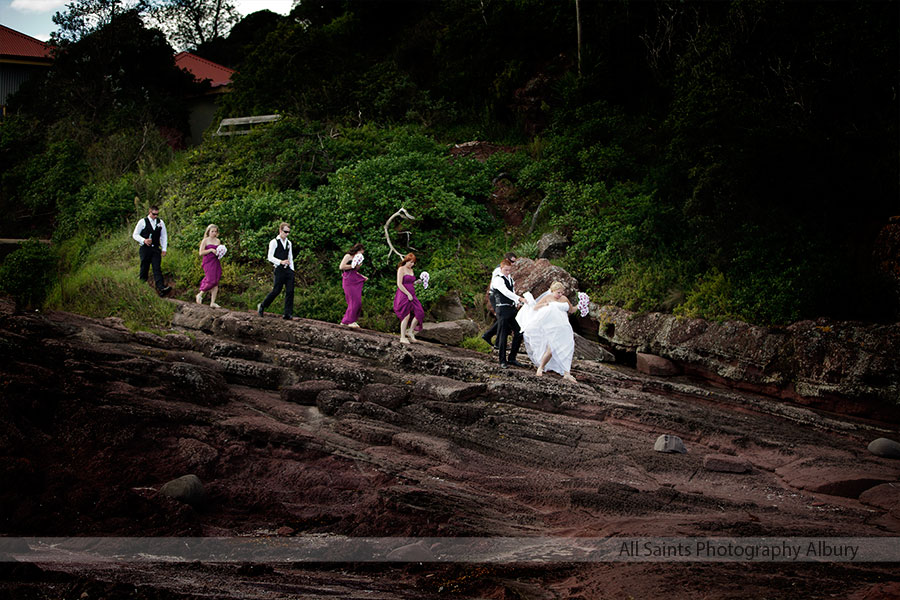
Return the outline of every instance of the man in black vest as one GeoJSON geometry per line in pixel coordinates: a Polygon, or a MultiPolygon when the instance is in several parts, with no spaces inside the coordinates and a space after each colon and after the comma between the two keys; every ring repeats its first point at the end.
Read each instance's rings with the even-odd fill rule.
{"type": "MultiPolygon", "coordinates": [[[[496,349],[498,344],[492,340],[497,333],[499,325],[499,319],[495,318],[495,320],[491,327],[481,336],[483,340],[496,349]]],[[[493,291],[492,287],[489,283],[488,295],[492,310],[495,316],[497,315],[496,302],[496,296],[493,291]]],[[[504,258],[510,261],[511,265],[515,265],[518,256],[513,252],[509,252],[505,254],[504,258]]],[[[501,267],[498,265],[491,274],[491,282],[492,284],[494,278],[501,274],[501,267]]]]}
{"type": "Polygon", "coordinates": [[[273,289],[257,307],[258,315],[263,316],[265,310],[280,293],[283,286],[286,290],[284,308],[284,320],[292,320],[294,293],[294,268],[292,248],[291,243],[287,238],[290,232],[290,227],[288,223],[282,222],[279,227],[279,235],[269,242],[267,258],[275,266],[274,273],[274,282],[273,289]]]}
{"type": "Polygon", "coordinates": [[[152,265],[156,289],[159,295],[163,296],[171,291],[171,287],[165,285],[161,269],[161,257],[165,256],[167,247],[167,233],[164,222],[159,217],[159,209],[155,205],[150,207],[148,216],[138,222],[133,232],[133,239],[140,244],[140,265],[139,278],[143,281],[147,282],[150,266],[152,265]]]}
{"type": "Polygon", "coordinates": [[[504,259],[500,265],[501,273],[493,278],[491,286],[492,291],[495,295],[496,309],[498,322],[499,358],[501,368],[505,369],[509,366],[524,367],[516,359],[523,337],[519,326],[516,320],[517,306],[524,303],[525,299],[514,292],[514,282],[511,275],[512,265],[510,259],[504,259]],[[508,362],[506,350],[507,337],[510,332],[514,334],[508,362]]]}

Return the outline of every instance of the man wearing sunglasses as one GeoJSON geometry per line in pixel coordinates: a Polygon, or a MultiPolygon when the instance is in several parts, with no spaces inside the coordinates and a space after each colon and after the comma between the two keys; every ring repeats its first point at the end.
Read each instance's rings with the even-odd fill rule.
{"type": "Polygon", "coordinates": [[[167,243],[167,234],[164,222],[159,217],[159,208],[155,205],[150,207],[148,216],[140,220],[133,231],[133,239],[140,244],[139,254],[140,258],[140,266],[139,277],[142,281],[147,282],[149,269],[152,266],[156,290],[161,297],[165,295],[172,289],[164,281],[161,269],[161,258],[166,255],[167,243]]]}
{"type": "Polygon", "coordinates": [[[294,266],[291,242],[287,239],[290,232],[290,227],[288,223],[282,222],[279,227],[279,235],[269,242],[267,258],[275,266],[273,289],[257,307],[258,315],[263,316],[266,309],[280,293],[283,287],[285,288],[284,320],[292,320],[294,293],[294,266]]]}

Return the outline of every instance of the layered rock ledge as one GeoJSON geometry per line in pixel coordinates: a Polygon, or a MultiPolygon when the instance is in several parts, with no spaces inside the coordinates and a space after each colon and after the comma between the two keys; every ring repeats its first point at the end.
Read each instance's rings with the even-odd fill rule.
{"type": "MultiPolygon", "coordinates": [[[[170,335],[130,332],[116,319],[96,320],[65,313],[15,315],[0,301],[0,523],[3,536],[166,536],[242,537],[335,536],[495,537],[726,536],[887,537],[900,535],[897,488],[900,460],[874,455],[867,447],[874,439],[898,437],[896,425],[830,415],[745,392],[712,387],[680,377],[650,376],[621,365],[578,359],[572,369],[579,383],[571,386],[552,374],[538,379],[530,369],[500,369],[495,356],[431,343],[404,345],[393,335],[307,320],[292,321],[178,302],[170,335]],[[653,443],[662,434],[682,439],[686,453],[655,452],[653,443]],[[203,490],[188,499],[165,486],[177,479],[203,490]]],[[[430,549],[419,548],[406,565],[387,567],[181,564],[77,564],[49,557],[31,570],[20,564],[0,571],[0,594],[12,597],[103,597],[388,598],[491,597],[500,598],[648,597],[668,588],[696,597],[723,586],[747,596],[776,597],[785,589],[798,597],[869,595],[900,589],[900,578],[891,565],[694,565],[688,579],[681,564],[431,565],[417,563],[430,549]]]]}
{"type": "Polygon", "coordinates": [[[599,324],[599,339],[618,351],[656,355],[672,361],[685,373],[730,386],[842,414],[872,417],[895,422],[900,420],[900,324],[882,325],[822,320],[798,322],[783,328],[767,328],[739,322],[719,323],[658,313],[637,314],[611,306],[594,307],[591,317],[599,324]]]}

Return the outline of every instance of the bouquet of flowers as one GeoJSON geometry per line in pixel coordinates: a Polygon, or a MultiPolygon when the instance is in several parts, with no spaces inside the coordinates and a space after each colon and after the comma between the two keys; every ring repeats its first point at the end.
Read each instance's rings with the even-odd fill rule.
{"type": "Polygon", "coordinates": [[[578,295],[579,300],[577,306],[580,312],[580,316],[584,317],[588,314],[589,310],[589,304],[590,300],[588,295],[583,292],[579,292],[578,295]]]}
{"type": "Polygon", "coordinates": [[[218,259],[221,259],[226,254],[227,250],[226,246],[224,245],[218,245],[215,251],[215,254],[218,259]]]}
{"type": "Polygon", "coordinates": [[[356,253],[353,257],[351,261],[351,267],[354,268],[358,267],[363,261],[365,256],[361,253],[356,253]]]}
{"type": "Polygon", "coordinates": [[[424,271],[420,273],[420,279],[422,283],[423,287],[423,289],[427,289],[429,285],[430,276],[428,272],[424,271]]]}

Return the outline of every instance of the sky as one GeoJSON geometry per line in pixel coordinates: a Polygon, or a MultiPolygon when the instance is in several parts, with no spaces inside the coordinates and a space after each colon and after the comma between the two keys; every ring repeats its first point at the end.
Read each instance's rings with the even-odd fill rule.
{"type": "MultiPolygon", "coordinates": [[[[45,41],[49,39],[50,35],[56,28],[51,18],[55,12],[62,11],[69,0],[0,0],[0,24],[35,38],[45,41]]],[[[285,15],[290,11],[294,0],[232,0],[239,13],[243,16],[261,10],[267,9],[285,15]]]]}

